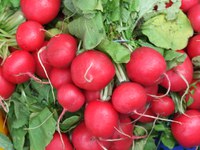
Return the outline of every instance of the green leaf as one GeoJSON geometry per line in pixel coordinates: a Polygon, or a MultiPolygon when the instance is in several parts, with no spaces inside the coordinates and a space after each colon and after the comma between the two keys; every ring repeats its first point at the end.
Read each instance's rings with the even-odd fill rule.
{"type": "Polygon", "coordinates": [[[138,140],[136,140],[134,146],[133,144],[132,150],[155,150],[156,148],[155,142],[152,136],[150,136],[150,137],[138,140]]]}
{"type": "Polygon", "coordinates": [[[197,56],[192,58],[192,62],[194,66],[194,67],[199,68],[200,68],[200,56],[197,56]]]}
{"type": "Polygon", "coordinates": [[[164,57],[167,63],[168,69],[171,69],[180,64],[184,62],[187,56],[185,53],[182,53],[170,50],[165,50],[164,57]]]}
{"type": "Polygon", "coordinates": [[[144,150],[155,150],[156,148],[155,140],[151,137],[150,136],[147,140],[146,144],[145,145],[144,150]]]}
{"type": "Polygon", "coordinates": [[[166,130],[163,134],[162,133],[161,140],[164,145],[170,149],[173,149],[174,145],[175,147],[176,142],[170,130],[166,130]]]}
{"type": "Polygon", "coordinates": [[[73,35],[74,35],[83,41],[83,48],[86,49],[92,49],[98,45],[105,37],[105,32],[102,17],[101,13],[96,13],[93,17],[87,18],[86,16],[82,16],[76,19],[75,19],[68,24],[68,28],[70,33],[73,35]]]}
{"type": "Polygon", "coordinates": [[[30,118],[29,126],[28,130],[30,142],[30,150],[44,150],[46,146],[51,140],[55,131],[56,127],[56,122],[54,118],[53,119],[53,114],[50,112],[48,108],[45,108],[45,109],[36,115],[30,118]]]}
{"type": "Polygon", "coordinates": [[[3,148],[5,150],[14,150],[13,145],[9,138],[3,134],[0,133],[0,148],[3,148]]]}
{"type": "Polygon", "coordinates": [[[190,95],[189,98],[187,102],[187,106],[190,106],[194,101],[194,100],[190,95]]]}
{"type": "Polygon", "coordinates": [[[179,12],[176,19],[171,21],[165,19],[166,15],[162,14],[156,16],[146,21],[141,27],[142,33],[148,37],[150,41],[151,42],[158,47],[175,50],[179,50],[185,48],[187,45],[189,37],[191,37],[193,34],[193,30],[191,25],[186,15],[181,11],[179,11],[179,12]]]}
{"type": "Polygon", "coordinates": [[[80,115],[74,115],[72,116],[71,116],[67,118],[61,123],[60,122],[60,127],[63,132],[66,132],[70,130],[75,127],[80,120],[81,119],[80,115]]]}
{"type": "Polygon", "coordinates": [[[10,129],[10,133],[11,135],[13,144],[15,149],[18,150],[23,150],[23,149],[25,142],[25,137],[27,133],[26,129],[25,131],[23,126],[22,128],[14,129],[15,128],[10,129]]]}
{"type": "Polygon", "coordinates": [[[154,128],[156,131],[165,131],[166,130],[166,126],[165,125],[161,123],[162,124],[156,124],[154,128]]]}
{"type": "Polygon", "coordinates": [[[130,60],[130,56],[131,52],[125,47],[123,46],[119,43],[111,41],[107,39],[104,39],[97,47],[97,49],[108,54],[113,60],[116,63],[126,63],[130,60]]]}

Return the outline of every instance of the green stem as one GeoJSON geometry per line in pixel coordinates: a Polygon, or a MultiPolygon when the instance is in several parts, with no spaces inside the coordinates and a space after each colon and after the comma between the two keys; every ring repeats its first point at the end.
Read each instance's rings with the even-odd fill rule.
{"type": "Polygon", "coordinates": [[[129,81],[129,80],[125,72],[125,70],[122,64],[115,64],[116,75],[118,80],[119,80],[120,84],[122,82],[129,81]]]}
{"type": "Polygon", "coordinates": [[[105,88],[101,90],[100,94],[100,98],[102,101],[106,101],[110,100],[112,93],[114,84],[112,80],[105,88]]]}

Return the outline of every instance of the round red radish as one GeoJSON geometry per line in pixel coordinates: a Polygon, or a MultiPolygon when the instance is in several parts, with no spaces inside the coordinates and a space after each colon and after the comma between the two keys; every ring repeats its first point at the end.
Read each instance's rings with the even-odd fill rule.
{"type": "Polygon", "coordinates": [[[33,56],[28,52],[23,50],[19,50],[12,53],[7,57],[4,63],[2,68],[3,74],[3,75],[7,81],[17,84],[19,84],[28,81],[31,75],[33,75],[35,72],[35,62],[33,56]]]}
{"type": "Polygon", "coordinates": [[[131,118],[135,120],[136,121],[143,123],[149,123],[154,121],[156,117],[155,113],[152,112],[149,107],[146,106],[137,111],[137,115],[136,113],[131,114],[131,118]]]}
{"type": "Polygon", "coordinates": [[[71,62],[76,55],[77,47],[77,42],[75,38],[72,35],[68,34],[59,34],[51,38],[47,45],[47,54],[48,62],[53,66],[59,68],[64,68],[68,67],[71,63],[71,62]]]}
{"type": "Polygon", "coordinates": [[[7,99],[8,98],[12,95],[15,90],[16,85],[12,83],[11,83],[5,79],[2,73],[2,67],[0,67],[0,82],[1,86],[0,91],[0,97],[4,98],[2,99],[7,99]]]}
{"type": "Polygon", "coordinates": [[[115,74],[115,68],[112,62],[109,57],[105,54],[99,51],[95,50],[87,50],[89,51],[85,51],[77,56],[75,58],[72,62],[71,67],[71,74],[73,82],[79,87],[86,90],[93,90],[97,91],[103,89],[113,78],[115,74]]]}
{"type": "Polygon", "coordinates": [[[183,12],[187,12],[189,9],[195,5],[197,5],[199,2],[199,0],[181,0],[181,7],[180,8],[183,12]]]}
{"type": "Polygon", "coordinates": [[[97,100],[96,101],[92,101],[88,103],[85,109],[84,116],[86,126],[91,133],[95,136],[99,137],[108,138],[112,136],[115,130],[115,127],[117,127],[118,119],[118,114],[116,110],[115,110],[110,102],[105,102],[97,100]]]}
{"type": "MultiPolygon", "coordinates": [[[[175,104],[171,97],[167,96],[164,96],[164,97],[153,99],[151,102],[150,110],[157,115],[164,117],[167,117],[171,115],[175,112],[175,104]]],[[[163,94],[158,94],[158,96],[161,95],[163,94]]]]}
{"type": "Polygon", "coordinates": [[[167,71],[167,73],[166,73],[170,81],[169,81],[168,81],[166,77],[165,77],[161,83],[162,86],[166,88],[169,88],[169,82],[172,84],[171,85],[170,90],[176,92],[184,90],[188,87],[187,86],[186,81],[189,85],[192,81],[193,77],[193,66],[191,61],[188,56],[187,56],[185,60],[182,64],[180,64],[177,66],[167,71]]]}
{"type": "Polygon", "coordinates": [[[50,142],[46,147],[45,150],[73,150],[73,148],[72,144],[71,144],[69,139],[67,135],[63,133],[61,133],[62,139],[63,139],[63,143],[62,142],[60,136],[58,132],[55,132],[53,136],[53,138],[50,142]],[[63,144],[64,143],[64,146],[63,144]]]}
{"type": "Polygon", "coordinates": [[[40,52],[38,51],[34,52],[33,55],[34,58],[36,63],[36,75],[37,75],[41,78],[42,78],[46,79],[47,77],[43,68],[44,66],[45,69],[48,75],[50,74],[52,67],[49,63],[47,59],[47,51],[45,48],[44,50],[40,52]],[[41,63],[40,62],[38,57],[38,53],[41,61],[41,63]],[[42,63],[42,65],[41,64],[42,63]],[[43,65],[43,67],[42,66],[43,65]]]}
{"type": "Polygon", "coordinates": [[[197,82],[195,85],[190,87],[189,92],[186,96],[186,101],[188,101],[191,97],[192,99],[192,104],[190,104],[187,108],[191,109],[195,109],[200,110],[200,82],[197,82]]]}
{"type": "Polygon", "coordinates": [[[160,53],[153,49],[148,47],[141,47],[136,49],[132,52],[130,60],[126,65],[127,74],[130,79],[131,80],[139,83],[145,86],[149,86],[158,83],[165,72],[166,70],[166,63],[164,58],[160,53]]]}
{"type": "Polygon", "coordinates": [[[134,127],[132,123],[131,124],[131,120],[130,118],[126,116],[120,115],[118,126],[118,128],[117,128],[119,131],[116,130],[113,135],[112,138],[114,140],[115,140],[117,141],[111,141],[111,148],[110,146],[109,150],[130,150],[132,144],[134,139],[133,138],[133,131],[134,127]],[[120,139],[118,140],[116,139],[120,139]]]}
{"type": "Polygon", "coordinates": [[[44,42],[45,35],[43,26],[37,22],[33,21],[26,21],[18,26],[18,28],[16,32],[16,40],[20,48],[24,50],[31,51],[35,51],[41,47],[44,42]]]}
{"type": "Polygon", "coordinates": [[[158,91],[158,84],[157,84],[150,86],[146,86],[144,87],[147,94],[147,102],[151,102],[153,99],[153,97],[151,97],[156,95],[157,95],[158,91]],[[151,96],[151,95],[152,95],[153,96],[151,96]]]}
{"type": "Polygon", "coordinates": [[[76,150],[102,150],[102,147],[104,147],[108,149],[109,148],[111,143],[107,141],[100,141],[97,136],[96,138],[92,133],[91,135],[91,133],[86,127],[84,122],[82,122],[73,130],[72,135],[72,141],[73,145],[76,150]]]}
{"type": "Polygon", "coordinates": [[[21,0],[20,3],[21,9],[23,13],[28,20],[33,20],[38,22],[42,24],[46,24],[53,20],[58,14],[60,9],[61,0],[21,0]]]}
{"type": "Polygon", "coordinates": [[[140,84],[132,82],[124,82],[119,85],[119,86],[114,89],[112,96],[112,103],[114,108],[119,112],[125,114],[131,113],[140,109],[145,106],[145,105],[147,101],[147,95],[145,89],[140,84]]]}
{"type": "Polygon", "coordinates": [[[60,105],[67,111],[71,112],[75,112],[79,110],[83,105],[85,101],[85,99],[84,95],[81,90],[74,85],[69,83],[63,85],[57,89],[57,99],[60,105]]]}
{"type": "Polygon", "coordinates": [[[200,3],[195,5],[189,9],[187,14],[188,18],[189,19],[194,31],[196,32],[200,32],[200,3]]]}
{"type": "Polygon", "coordinates": [[[177,122],[171,122],[171,130],[174,137],[178,143],[186,148],[189,148],[200,145],[200,112],[196,110],[189,110],[184,113],[186,114],[181,114],[175,117],[173,120],[177,122]],[[178,123],[179,122],[181,123],[178,123]]]}
{"type": "Polygon", "coordinates": [[[55,67],[53,68],[52,69],[49,76],[51,82],[54,88],[58,89],[58,88],[64,84],[71,83],[72,83],[71,75],[70,70],[69,68],[64,69],[56,68],[55,67]]]}
{"type": "Polygon", "coordinates": [[[98,91],[91,91],[85,90],[83,91],[86,98],[87,103],[88,102],[98,99],[100,99],[100,93],[102,92],[98,91]]]}
{"type": "Polygon", "coordinates": [[[187,53],[188,55],[191,59],[197,56],[200,56],[200,35],[198,34],[190,38],[190,41],[189,39],[187,47],[186,50],[187,48],[187,53]]]}

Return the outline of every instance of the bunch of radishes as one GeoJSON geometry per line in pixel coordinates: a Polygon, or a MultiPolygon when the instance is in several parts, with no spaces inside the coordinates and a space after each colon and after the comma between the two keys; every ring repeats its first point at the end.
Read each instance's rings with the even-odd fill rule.
{"type": "Polygon", "coordinates": [[[15,90],[16,84],[20,84],[26,82],[31,78],[42,84],[50,84],[57,92],[56,98],[58,103],[64,108],[58,119],[57,131],[54,136],[51,142],[47,145],[46,150],[61,150],[65,149],[70,150],[74,148],[78,150],[99,150],[103,149],[116,150],[129,150],[135,138],[145,138],[145,136],[134,136],[133,132],[134,126],[134,122],[138,121],[143,123],[152,122],[156,119],[171,121],[171,127],[172,133],[179,144],[185,147],[191,147],[200,145],[200,111],[200,92],[198,79],[194,80],[193,76],[194,68],[191,60],[200,56],[200,35],[197,33],[200,32],[200,2],[197,0],[182,0],[182,4],[181,8],[187,15],[196,34],[189,40],[186,50],[178,50],[178,52],[187,54],[185,61],[172,69],[167,70],[167,65],[165,59],[160,53],[153,49],[148,47],[141,47],[137,48],[131,53],[131,57],[129,62],[125,64],[115,64],[109,56],[97,49],[88,50],[78,53],[78,39],[68,33],[61,33],[54,36],[48,41],[45,41],[45,25],[51,21],[59,14],[61,0],[51,0],[47,1],[39,0],[21,0],[21,9],[27,20],[19,26],[16,35],[16,40],[21,50],[14,50],[6,59],[0,69],[0,87],[1,104],[7,112],[7,109],[3,102],[9,98],[15,90]],[[66,112],[75,112],[79,110],[84,107],[84,119],[80,124],[76,126],[69,138],[66,134],[60,132],[59,123],[66,112]],[[181,101],[189,101],[192,97],[192,103],[183,114],[175,114],[175,104],[173,100],[169,95],[169,91],[179,93],[182,97],[181,101]],[[173,121],[167,119],[169,115],[174,115],[173,121]],[[43,81],[47,78],[48,82],[43,81]]]}

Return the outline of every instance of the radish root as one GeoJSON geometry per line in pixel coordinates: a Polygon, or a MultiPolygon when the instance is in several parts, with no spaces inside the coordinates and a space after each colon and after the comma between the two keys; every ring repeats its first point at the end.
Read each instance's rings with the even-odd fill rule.
{"type": "Polygon", "coordinates": [[[89,71],[93,65],[93,62],[91,62],[84,75],[84,79],[88,82],[90,83],[91,81],[92,83],[93,77],[89,78],[87,76],[89,71]]]}

